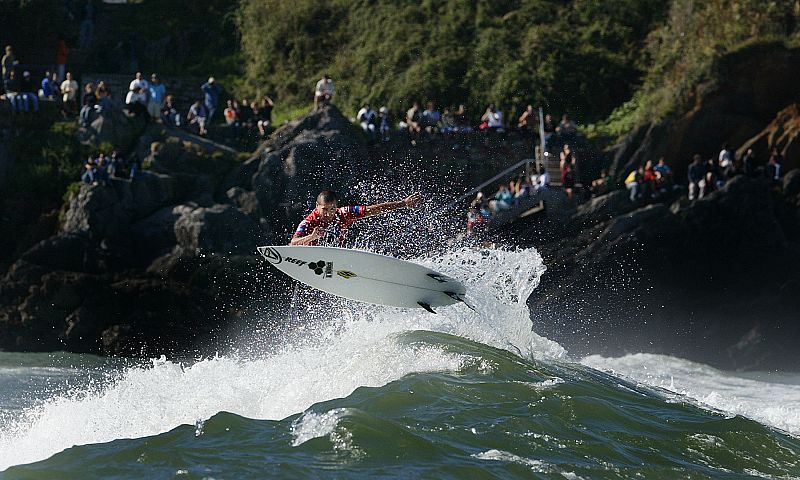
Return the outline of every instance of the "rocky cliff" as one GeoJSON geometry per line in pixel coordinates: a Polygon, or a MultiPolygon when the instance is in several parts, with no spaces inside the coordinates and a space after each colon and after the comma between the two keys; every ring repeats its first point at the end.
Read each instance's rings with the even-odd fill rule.
{"type": "MultiPolygon", "coordinates": [[[[800,48],[788,48],[780,42],[751,45],[724,57],[716,64],[714,76],[696,87],[686,110],[660,121],[643,124],[635,129],[611,150],[611,168],[616,179],[621,182],[630,171],[648,160],[658,160],[661,156],[671,165],[680,179],[685,178],[687,168],[694,154],[699,153],[705,158],[715,157],[726,142],[735,150],[755,137],[765,138],[762,132],[776,118],[776,114],[800,100],[800,84],[789,80],[800,76],[800,48]]],[[[782,149],[790,166],[800,165],[797,149],[786,148],[787,142],[779,143],[774,145],[782,149]]],[[[757,156],[765,162],[768,157],[767,142],[752,142],[757,147],[757,156]]]]}

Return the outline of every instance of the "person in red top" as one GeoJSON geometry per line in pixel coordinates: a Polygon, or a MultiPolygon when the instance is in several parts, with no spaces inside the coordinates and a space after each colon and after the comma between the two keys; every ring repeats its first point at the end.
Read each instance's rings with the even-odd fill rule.
{"type": "Polygon", "coordinates": [[[342,244],[347,228],[354,222],[366,217],[383,213],[402,208],[414,207],[423,201],[421,194],[415,193],[400,201],[390,202],[367,206],[362,205],[338,207],[338,202],[335,192],[324,190],[317,196],[315,209],[300,222],[291,240],[289,245],[317,245],[321,239],[333,237],[337,243],[342,244]]]}

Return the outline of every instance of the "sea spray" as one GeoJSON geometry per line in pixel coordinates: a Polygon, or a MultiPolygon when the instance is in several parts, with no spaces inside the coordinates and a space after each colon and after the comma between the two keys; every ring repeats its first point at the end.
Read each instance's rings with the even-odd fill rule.
{"type": "Polygon", "coordinates": [[[426,330],[449,333],[528,356],[558,357],[564,354],[560,346],[532,333],[525,299],[536,286],[545,267],[535,250],[466,249],[419,261],[464,281],[470,292],[468,299],[475,310],[462,305],[441,309],[437,316],[421,310],[406,310],[354,303],[339,299],[327,302],[322,313],[311,304],[306,312],[310,325],[262,358],[215,357],[186,365],[159,359],[146,366],[129,367],[108,383],[88,392],[76,391],[49,399],[41,405],[30,408],[0,431],[0,470],[16,464],[40,460],[73,445],[108,442],[120,438],[136,438],[159,434],[182,424],[197,425],[221,410],[256,419],[279,419],[304,410],[315,403],[348,395],[359,386],[380,386],[414,372],[457,371],[471,359],[434,348],[397,342],[396,335],[408,330],[426,330]]]}

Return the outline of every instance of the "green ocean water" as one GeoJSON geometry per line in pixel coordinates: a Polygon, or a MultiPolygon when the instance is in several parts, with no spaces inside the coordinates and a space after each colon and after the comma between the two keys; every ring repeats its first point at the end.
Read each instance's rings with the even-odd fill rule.
{"type": "Polygon", "coordinates": [[[497,281],[472,296],[477,311],[449,309],[436,316],[370,307],[355,309],[348,303],[329,321],[279,343],[245,354],[228,354],[181,363],[161,359],[134,363],[85,355],[0,353],[0,479],[51,478],[190,479],[293,478],[800,478],[800,387],[792,380],[763,383],[669,357],[640,355],[617,359],[573,359],[556,344],[533,333],[523,300],[536,285],[543,270],[538,256],[529,251],[464,253],[430,262],[442,272],[464,278],[466,269],[484,286],[489,275],[497,281]]]}
{"type": "Polygon", "coordinates": [[[182,425],[157,435],[68,448],[43,461],[7,469],[0,478],[266,478],[634,478],[800,478],[800,439],[746,418],[703,409],[687,401],[674,400],[667,392],[638,385],[578,364],[562,362],[547,363],[523,359],[514,354],[447,334],[419,331],[398,335],[397,344],[422,351],[436,350],[459,359],[460,367],[451,371],[412,373],[378,388],[360,387],[346,397],[318,403],[305,411],[279,420],[256,420],[224,411],[194,425],[182,425]]]}

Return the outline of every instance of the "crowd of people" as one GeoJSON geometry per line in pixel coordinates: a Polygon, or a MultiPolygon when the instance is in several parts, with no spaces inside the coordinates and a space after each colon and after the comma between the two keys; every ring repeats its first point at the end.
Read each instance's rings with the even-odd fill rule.
{"type": "Polygon", "coordinates": [[[90,155],[87,159],[81,178],[81,182],[92,185],[106,185],[113,178],[128,178],[133,179],[142,174],[141,162],[135,156],[127,163],[115,149],[108,157],[102,152],[95,157],[90,155]]]}
{"type": "Polygon", "coordinates": [[[59,102],[67,112],[77,112],[76,102],[78,89],[77,83],[70,72],[65,72],[61,65],[56,65],[58,70],[46,71],[40,81],[35,80],[31,72],[20,68],[21,64],[14,52],[13,46],[7,45],[4,49],[4,54],[0,62],[2,66],[2,83],[0,83],[0,99],[5,100],[10,104],[12,114],[35,114],[39,112],[40,106],[40,100],[54,100],[59,102]]]}

